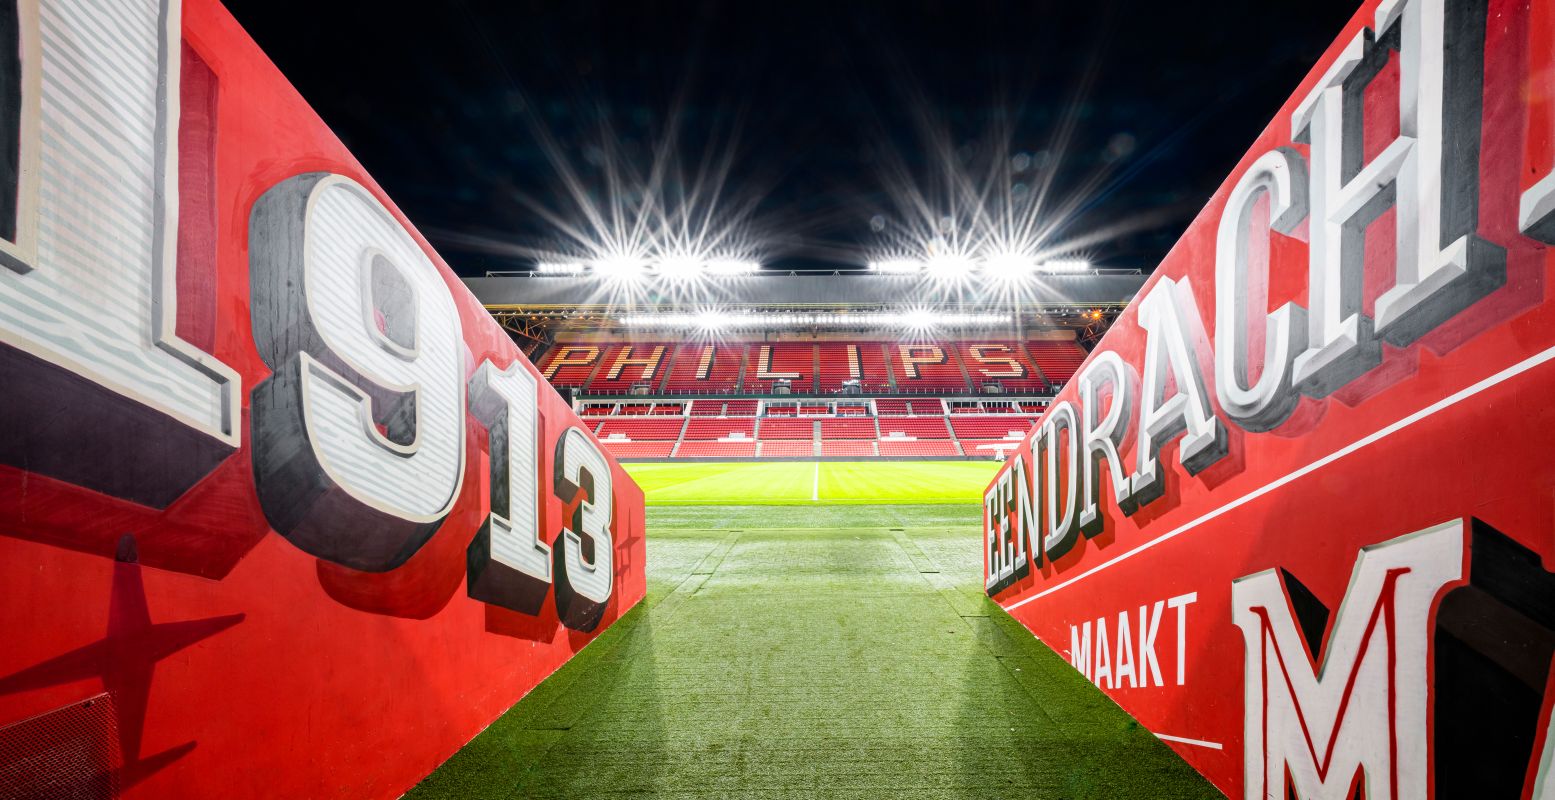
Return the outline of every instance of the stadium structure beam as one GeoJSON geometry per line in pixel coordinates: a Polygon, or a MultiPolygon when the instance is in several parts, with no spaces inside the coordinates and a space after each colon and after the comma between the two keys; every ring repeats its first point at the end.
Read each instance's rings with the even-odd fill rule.
{"type": "Polygon", "coordinates": [[[465,278],[465,284],[485,306],[495,309],[567,309],[621,312],[631,311],[682,310],[713,305],[725,308],[836,309],[897,308],[910,303],[949,309],[967,307],[990,310],[1026,310],[1033,307],[1089,308],[1126,305],[1149,277],[1138,272],[1035,275],[1012,287],[983,281],[939,285],[920,276],[891,276],[867,274],[763,275],[711,279],[705,291],[662,291],[651,284],[628,291],[606,279],[590,275],[528,276],[465,278]]]}

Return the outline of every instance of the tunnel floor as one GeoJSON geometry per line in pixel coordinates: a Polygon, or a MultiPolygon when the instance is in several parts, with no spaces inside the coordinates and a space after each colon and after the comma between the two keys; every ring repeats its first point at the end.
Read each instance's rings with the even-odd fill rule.
{"type": "Polygon", "coordinates": [[[1169,750],[982,595],[977,519],[932,508],[855,506],[845,508],[650,510],[647,599],[409,793],[414,798],[736,797],[741,798],[1161,798],[1222,796],[1169,750]]]}

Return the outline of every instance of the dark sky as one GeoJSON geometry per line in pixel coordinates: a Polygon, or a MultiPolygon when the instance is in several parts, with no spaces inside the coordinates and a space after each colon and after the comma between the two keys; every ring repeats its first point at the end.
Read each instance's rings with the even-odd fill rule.
{"type": "Polygon", "coordinates": [[[715,218],[748,220],[766,262],[799,268],[861,263],[896,231],[914,235],[908,187],[918,186],[937,215],[935,177],[966,173],[974,185],[1029,191],[1046,185],[1042,215],[1048,244],[1084,241],[1083,254],[1105,266],[1152,268],[1352,14],[1358,0],[1217,0],[1213,2],[898,0],[891,2],[736,2],[453,0],[397,5],[387,0],[226,0],[232,12],[456,270],[465,275],[525,266],[523,254],[557,239],[557,224],[583,219],[554,163],[565,162],[592,203],[634,199],[634,181],[612,188],[608,166],[646,174],[658,147],[675,157],[665,193],[718,183],[723,192],[700,206],[715,218]],[[723,181],[692,180],[707,160],[726,163],[723,181]]]}

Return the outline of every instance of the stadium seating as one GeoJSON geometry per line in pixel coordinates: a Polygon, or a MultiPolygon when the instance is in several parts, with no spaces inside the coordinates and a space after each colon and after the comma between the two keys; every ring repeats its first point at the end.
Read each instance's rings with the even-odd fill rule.
{"type": "Polygon", "coordinates": [[[878,443],[879,456],[917,457],[957,456],[961,454],[953,441],[941,440],[894,441],[882,438],[878,443]]]}
{"type": "Polygon", "coordinates": [[[888,437],[895,433],[919,439],[948,439],[952,437],[943,417],[884,418],[878,420],[880,433],[882,438],[888,437]]]}
{"type": "Polygon", "coordinates": [[[757,412],[759,405],[759,401],[755,400],[731,400],[726,403],[726,409],[724,413],[729,416],[754,416],[757,412]]]}
{"type": "Polygon", "coordinates": [[[983,339],[905,342],[835,340],[818,342],[573,342],[553,346],[539,362],[559,385],[580,387],[585,401],[579,408],[612,453],[622,458],[745,458],[856,457],[993,458],[1012,434],[1022,436],[1045,411],[1054,385],[1071,379],[1087,354],[1074,339],[1031,339],[983,339]],[[862,397],[838,397],[845,382],[858,380],[862,397]],[[772,388],[777,380],[787,379],[794,396],[776,395],[772,388]],[[647,397],[622,396],[646,384],[647,397]],[[984,384],[997,381],[1002,392],[983,391],[984,384]],[[870,398],[883,392],[898,396],[870,398]]]}
{"type": "Polygon", "coordinates": [[[750,394],[764,394],[772,392],[774,383],[780,379],[789,380],[792,392],[810,392],[813,386],[815,350],[814,345],[805,343],[778,342],[774,343],[752,343],[748,345],[748,356],[744,384],[744,392],[750,394]]]}
{"type": "Polygon", "coordinates": [[[820,438],[824,441],[839,440],[875,439],[877,435],[874,419],[838,418],[830,418],[820,420],[821,430],[820,438]]]}
{"type": "Polygon", "coordinates": [[[679,438],[685,422],[684,418],[676,417],[670,418],[649,416],[634,418],[608,418],[603,421],[599,434],[603,438],[608,438],[615,434],[620,434],[631,440],[674,440],[679,438]]]}
{"type": "Polygon", "coordinates": [[[738,389],[745,346],[740,344],[695,343],[678,345],[675,350],[667,378],[662,388],[664,392],[678,394],[704,394],[735,393],[738,389]]]}
{"type": "Polygon", "coordinates": [[[1085,359],[1087,354],[1078,342],[1059,340],[1035,340],[1027,343],[1027,348],[1042,373],[1055,388],[1060,387],[1069,381],[1085,359]]]}
{"type": "Polygon", "coordinates": [[[747,442],[687,441],[682,441],[674,454],[678,457],[684,458],[707,457],[742,457],[747,458],[754,457],[756,453],[756,445],[755,441],[747,442]]]}
{"type": "Polygon", "coordinates": [[[1023,436],[1030,428],[1034,422],[1031,418],[1007,416],[983,416],[979,417],[953,417],[949,421],[957,439],[1005,439],[1012,431],[1018,436],[1023,436]]]}
{"type": "Polygon", "coordinates": [[[894,373],[897,390],[904,392],[944,392],[963,393],[971,391],[953,348],[933,342],[895,344],[892,348],[891,366],[894,373]]]}
{"type": "Polygon", "coordinates": [[[772,418],[762,418],[759,428],[759,437],[763,440],[786,439],[790,440],[799,439],[809,440],[813,439],[813,432],[814,420],[806,419],[772,418]]]}
{"type": "Polygon", "coordinates": [[[814,443],[810,441],[773,441],[761,440],[758,455],[765,457],[809,457],[814,455],[814,443]]]}
{"type": "Polygon", "coordinates": [[[958,342],[957,352],[965,365],[974,388],[988,382],[997,382],[1007,391],[1039,391],[1047,389],[1047,384],[1019,342],[999,341],[958,342]]]}
{"type": "Polygon", "coordinates": [[[821,446],[821,456],[873,456],[877,455],[875,443],[871,441],[822,441],[821,446]]]}
{"type": "Polygon", "coordinates": [[[741,436],[754,440],[755,419],[750,417],[740,418],[717,418],[693,417],[687,423],[683,438],[688,441],[695,440],[713,440],[741,436]]]}
{"type": "Polygon", "coordinates": [[[859,380],[861,391],[866,393],[890,391],[890,383],[881,346],[878,342],[824,342],[817,345],[819,359],[818,390],[822,392],[838,391],[847,380],[859,380]]]}
{"type": "Polygon", "coordinates": [[[635,385],[645,383],[656,390],[665,374],[673,344],[660,342],[634,342],[611,346],[603,355],[600,366],[586,388],[590,393],[625,393],[635,385]]]}
{"type": "Polygon", "coordinates": [[[559,344],[547,352],[538,365],[544,378],[556,387],[583,387],[599,363],[601,353],[608,347],[600,344],[559,344]]]}
{"type": "Polygon", "coordinates": [[[1020,444],[1020,440],[964,440],[959,442],[964,454],[971,457],[985,456],[990,457],[995,457],[1001,452],[1008,454],[1020,444]]]}
{"type": "Polygon", "coordinates": [[[661,458],[670,456],[675,445],[675,441],[649,441],[645,442],[610,440],[604,440],[603,444],[607,452],[619,459],[648,458],[661,458]]]}

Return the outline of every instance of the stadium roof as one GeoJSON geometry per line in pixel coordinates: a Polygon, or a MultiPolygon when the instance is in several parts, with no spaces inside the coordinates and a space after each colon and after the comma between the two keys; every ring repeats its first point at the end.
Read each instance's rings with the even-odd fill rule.
{"type": "Polygon", "coordinates": [[[696,287],[666,286],[649,283],[628,286],[595,276],[542,276],[467,278],[463,282],[489,309],[569,309],[594,312],[691,310],[713,306],[742,309],[873,309],[914,305],[941,308],[980,308],[1041,313],[1045,309],[1103,308],[1126,305],[1148,277],[1132,272],[1120,274],[1045,275],[1028,277],[1015,286],[965,283],[945,285],[920,276],[893,276],[866,274],[764,275],[708,279],[696,287]]]}
{"type": "Polygon", "coordinates": [[[1094,271],[1082,274],[1027,275],[1016,281],[938,281],[925,275],[839,274],[792,273],[702,277],[687,283],[646,278],[626,282],[599,275],[514,275],[464,279],[465,284],[521,346],[550,342],[562,331],[603,333],[650,328],[665,329],[713,325],[753,333],[763,330],[875,332],[899,328],[1002,329],[1012,332],[1045,328],[1071,328],[1084,343],[1096,340],[1149,277],[1137,271],[1094,271]]]}

